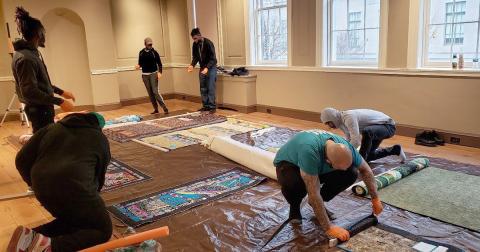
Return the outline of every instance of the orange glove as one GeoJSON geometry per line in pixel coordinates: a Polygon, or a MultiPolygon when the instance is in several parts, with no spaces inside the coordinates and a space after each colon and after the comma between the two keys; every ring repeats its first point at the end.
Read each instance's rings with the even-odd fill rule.
{"type": "Polygon", "coordinates": [[[60,104],[61,109],[65,112],[68,112],[73,111],[74,106],[73,105],[70,101],[66,100],[62,100],[64,101],[60,104]]]}
{"type": "Polygon", "coordinates": [[[326,232],[327,235],[333,238],[336,238],[340,240],[341,241],[347,241],[350,237],[350,233],[345,229],[341,227],[333,225],[331,225],[329,229],[326,232]]]}
{"type": "Polygon", "coordinates": [[[71,99],[74,103],[75,101],[75,96],[73,95],[74,94],[68,91],[64,91],[62,95],[60,95],[66,99],[71,99]]]}
{"type": "Polygon", "coordinates": [[[378,216],[383,210],[383,206],[379,198],[377,196],[376,198],[372,198],[371,203],[372,201],[372,205],[373,213],[378,216]]]}

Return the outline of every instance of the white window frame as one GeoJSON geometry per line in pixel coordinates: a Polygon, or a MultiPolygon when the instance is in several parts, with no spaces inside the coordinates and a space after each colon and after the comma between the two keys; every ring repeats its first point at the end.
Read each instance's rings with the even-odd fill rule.
{"type": "Polygon", "coordinates": [[[259,37],[258,10],[256,4],[257,5],[258,0],[248,0],[249,19],[249,26],[250,28],[248,32],[248,48],[249,52],[248,54],[249,58],[248,60],[251,65],[269,65],[286,66],[290,65],[291,58],[290,55],[290,15],[291,17],[290,2],[292,0],[287,0],[287,3],[284,5],[279,5],[272,7],[262,8],[261,10],[276,8],[287,8],[287,60],[262,60],[261,55],[261,40],[259,37]]]}
{"type": "MultiPolygon", "coordinates": [[[[451,68],[452,66],[451,60],[453,56],[453,51],[452,49],[455,44],[451,43],[450,50],[450,60],[446,61],[438,62],[430,62],[428,56],[429,37],[430,15],[430,6],[431,0],[423,0],[422,6],[423,10],[422,17],[419,19],[423,21],[423,25],[421,27],[420,36],[421,40],[420,42],[421,48],[420,57],[421,57],[419,61],[421,65],[420,68],[451,68]]],[[[464,24],[478,22],[477,31],[477,42],[476,49],[477,59],[480,55],[480,47],[479,49],[480,41],[479,42],[480,34],[480,14],[477,21],[471,21],[467,22],[463,21],[459,24],[464,24]]],[[[464,64],[464,68],[472,68],[473,64],[474,63],[465,61],[464,64]]],[[[461,2],[465,0],[452,0],[452,2],[461,2]]],[[[480,6],[479,8],[479,13],[480,11],[480,6]]],[[[475,68],[471,70],[476,70],[475,68]]]]}
{"type": "MultiPolygon", "coordinates": [[[[384,0],[379,0],[380,4],[379,29],[379,39],[378,56],[376,61],[360,60],[354,60],[348,61],[344,60],[340,61],[332,61],[332,38],[333,40],[332,32],[333,16],[332,18],[333,6],[333,0],[324,0],[324,9],[323,13],[324,17],[324,23],[323,27],[324,31],[323,36],[323,40],[324,50],[322,50],[324,55],[323,60],[323,65],[329,67],[383,67],[385,63],[385,59],[384,57],[386,53],[385,47],[386,43],[386,36],[382,35],[386,32],[386,28],[388,20],[387,9],[388,11],[388,3],[384,0]]],[[[365,21],[364,26],[362,30],[366,31],[365,26],[365,21]]],[[[366,15],[364,12],[364,19],[366,15]]]]}

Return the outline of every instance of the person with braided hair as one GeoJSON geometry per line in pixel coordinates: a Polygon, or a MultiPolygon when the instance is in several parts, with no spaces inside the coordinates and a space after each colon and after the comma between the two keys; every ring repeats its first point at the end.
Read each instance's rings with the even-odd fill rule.
{"type": "Polygon", "coordinates": [[[29,13],[22,7],[16,7],[15,20],[20,34],[22,35],[22,39],[17,40],[13,44],[15,50],[12,62],[12,70],[16,85],[16,91],[21,102],[25,104],[25,111],[29,119],[32,123],[33,133],[50,124],[54,123],[54,115],[55,117],[54,105],[59,105],[64,112],[73,111],[73,104],[68,99],[75,101],[75,97],[71,92],[63,90],[56,86],[52,85],[47,69],[42,56],[37,47],[45,47],[45,29],[42,24],[37,18],[31,17],[29,13]],[[58,94],[64,98],[55,97],[54,94],[58,94]]]}

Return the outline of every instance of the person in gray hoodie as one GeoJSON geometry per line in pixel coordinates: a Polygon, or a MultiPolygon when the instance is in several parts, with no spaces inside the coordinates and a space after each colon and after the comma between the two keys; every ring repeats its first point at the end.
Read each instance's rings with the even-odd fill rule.
{"type": "Polygon", "coordinates": [[[321,113],[321,121],[331,128],[338,128],[344,132],[346,140],[348,141],[356,148],[360,147],[359,154],[368,162],[388,156],[393,155],[399,156],[402,163],[407,159],[400,145],[396,145],[386,148],[379,148],[381,142],[385,139],[391,138],[396,132],[395,122],[392,118],[381,112],[368,109],[358,109],[342,111],[332,108],[325,108],[321,113]]]}
{"type": "Polygon", "coordinates": [[[38,19],[31,17],[27,11],[21,7],[17,7],[15,17],[19,32],[21,33],[23,38],[16,41],[13,44],[15,50],[12,61],[12,70],[16,85],[16,92],[20,101],[26,105],[25,110],[29,120],[32,122],[33,133],[50,124],[54,124],[54,115],[55,117],[54,105],[59,105],[64,112],[73,111],[73,104],[68,99],[75,101],[75,97],[71,92],[65,91],[53,85],[52,85],[46,66],[40,53],[38,47],[45,47],[45,30],[42,24],[38,19]],[[58,94],[64,98],[55,97],[54,94],[58,94]]]}

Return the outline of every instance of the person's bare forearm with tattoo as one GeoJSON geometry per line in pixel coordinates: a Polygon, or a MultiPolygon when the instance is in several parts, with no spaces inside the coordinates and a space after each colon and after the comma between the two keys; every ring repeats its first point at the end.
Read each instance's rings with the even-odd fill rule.
{"type": "Polygon", "coordinates": [[[308,197],[308,201],[313,209],[318,221],[323,230],[326,231],[330,228],[330,223],[325,207],[324,202],[320,194],[320,183],[318,175],[310,175],[302,171],[301,172],[301,176],[306,186],[308,197]]]}
{"type": "Polygon", "coordinates": [[[360,175],[368,190],[371,197],[372,206],[373,212],[375,215],[379,215],[383,210],[383,205],[382,205],[377,193],[376,183],[373,172],[365,160],[362,160],[362,162],[358,169],[360,175]]]}
{"type": "MultiPolygon", "coordinates": [[[[342,228],[331,224],[326,211],[325,205],[320,193],[320,182],[318,176],[314,175],[310,175],[302,171],[301,172],[301,176],[306,186],[308,197],[308,201],[313,209],[319,223],[323,230],[327,235],[332,236],[344,241],[349,239],[349,232],[342,228]]],[[[368,189],[372,198],[373,211],[376,215],[380,214],[383,209],[383,207],[378,197],[376,187],[374,176],[370,168],[366,162],[362,159],[362,164],[359,166],[358,170],[362,179],[367,186],[368,189]]]]}

